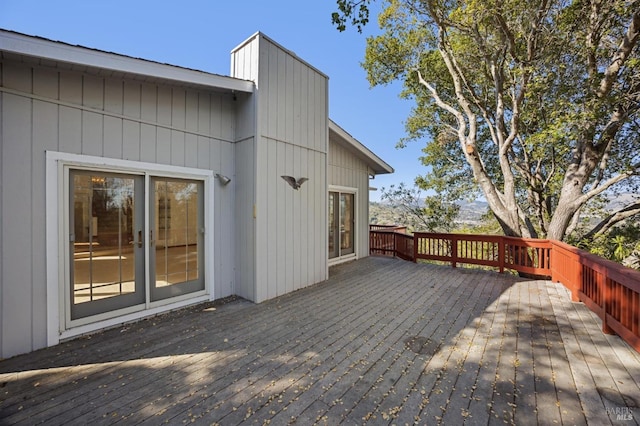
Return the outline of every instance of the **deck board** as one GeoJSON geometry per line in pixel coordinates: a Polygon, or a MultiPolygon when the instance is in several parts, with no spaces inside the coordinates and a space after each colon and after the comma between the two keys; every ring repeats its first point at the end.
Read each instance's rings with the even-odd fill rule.
{"type": "Polygon", "coordinates": [[[256,305],[241,299],[198,305],[63,343],[55,347],[0,361],[0,424],[184,424],[400,424],[620,424],[619,413],[632,415],[624,424],[637,424],[640,417],[640,355],[616,336],[602,335],[600,320],[583,305],[572,301],[562,285],[480,270],[412,263],[390,258],[372,257],[333,267],[326,282],[256,305]]]}

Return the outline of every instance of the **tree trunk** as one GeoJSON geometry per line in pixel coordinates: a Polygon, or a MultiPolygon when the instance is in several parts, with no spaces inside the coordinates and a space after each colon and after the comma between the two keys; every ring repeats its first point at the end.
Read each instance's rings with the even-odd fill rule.
{"type": "Polygon", "coordinates": [[[582,204],[577,202],[578,198],[582,195],[582,190],[585,184],[584,178],[580,179],[577,177],[571,178],[571,176],[586,176],[590,175],[590,171],[585,171],[583,167],[573,167],[566,172],[558,203],[548,227],[547,238],[560,241],[564,239],[567,230],[574,216],[582,204]]]}

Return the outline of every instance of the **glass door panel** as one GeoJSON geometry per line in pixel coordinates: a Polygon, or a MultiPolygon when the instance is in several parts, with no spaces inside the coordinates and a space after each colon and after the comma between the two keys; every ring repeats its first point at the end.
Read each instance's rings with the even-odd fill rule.
{"type": "Polygon", "coordinates": [[[339,247],[338,240],[339,230],[338,211],[337,207],[338,205],[338,192],[329,192],[329,200],[328,204],[329,208],[328,216],[329,220],[328,251],[328,255],[329,259],[334,258],[339,256],[339,247]]]}
{"type": "Polygon", "coordinates": [[[151,179],[150,210],[150,265],[154,278],[151,284],[151,300],[155,301],[203,290],[204,290],[204,260],[203,239],[204,217],[203,182],[197,181],[162,178],[151,179]]]}
{"type": "Polygon", "coordinates": [[[144,262],[143,245],[141,239],[144,226],[143,177],[97,172],[70,170],[70,206],[69,211],[71,236],[70,241],[70,273],[71,277],[70,294],[70,312],[72,320],[144,303],[144,262]]]}
{"type": "Polygon", "coordinates": [[[333,192],[329,192],[328,207],[329,207],[328,216],[329,229],[328,242],[328,255],[329,259],[341,257],[355,252],[355,194],[351,193],[333,192]]]}
{"type": "Polygon", "coordinates": [[[346,193],[340,193],[340,254],[342,255],[354,253],[354,194],[346,193]]]}

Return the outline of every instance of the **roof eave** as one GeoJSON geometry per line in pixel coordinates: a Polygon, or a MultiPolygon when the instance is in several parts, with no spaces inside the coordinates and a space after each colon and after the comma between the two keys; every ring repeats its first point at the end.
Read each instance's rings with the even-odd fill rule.
{"type": "Polygon", "coordinates": [[[329,120],[329,130],[337,135],[339,140],[345,142],[352,151],[362,158],[373,171],[376,174],[389,174],[394,172],[394,169],[387,163],[356,139],[338,125],[333,120],[329,120]]]}
{"type": "Polygon", "coordinates": [[[0,50],[16,54],[41,58],[53,61],[76,64],[124,73],[141,75],[166,80],[225,90],[252,93],[254,89],[253,82],[180,67],[88,48],[26,35],[0,29],[0,50]]]}

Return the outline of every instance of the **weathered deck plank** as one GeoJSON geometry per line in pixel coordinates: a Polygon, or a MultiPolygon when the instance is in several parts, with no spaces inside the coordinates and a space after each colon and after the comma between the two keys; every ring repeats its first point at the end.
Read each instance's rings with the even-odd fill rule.
{"type": "Polygon", "coordinates": [[[203,424],[463,424],[619,424],[618,412],[629,416],[624,424],[637,424],[640,414],[640,356],[616,336],[604,336],[597,318],[581,304],[572,303],[562,285],[477,270],[454,269],[374,257],[334,267],[329,281],[258,305],[241,300],[196,306],[0,362],[0,424],[203,424]]]}

